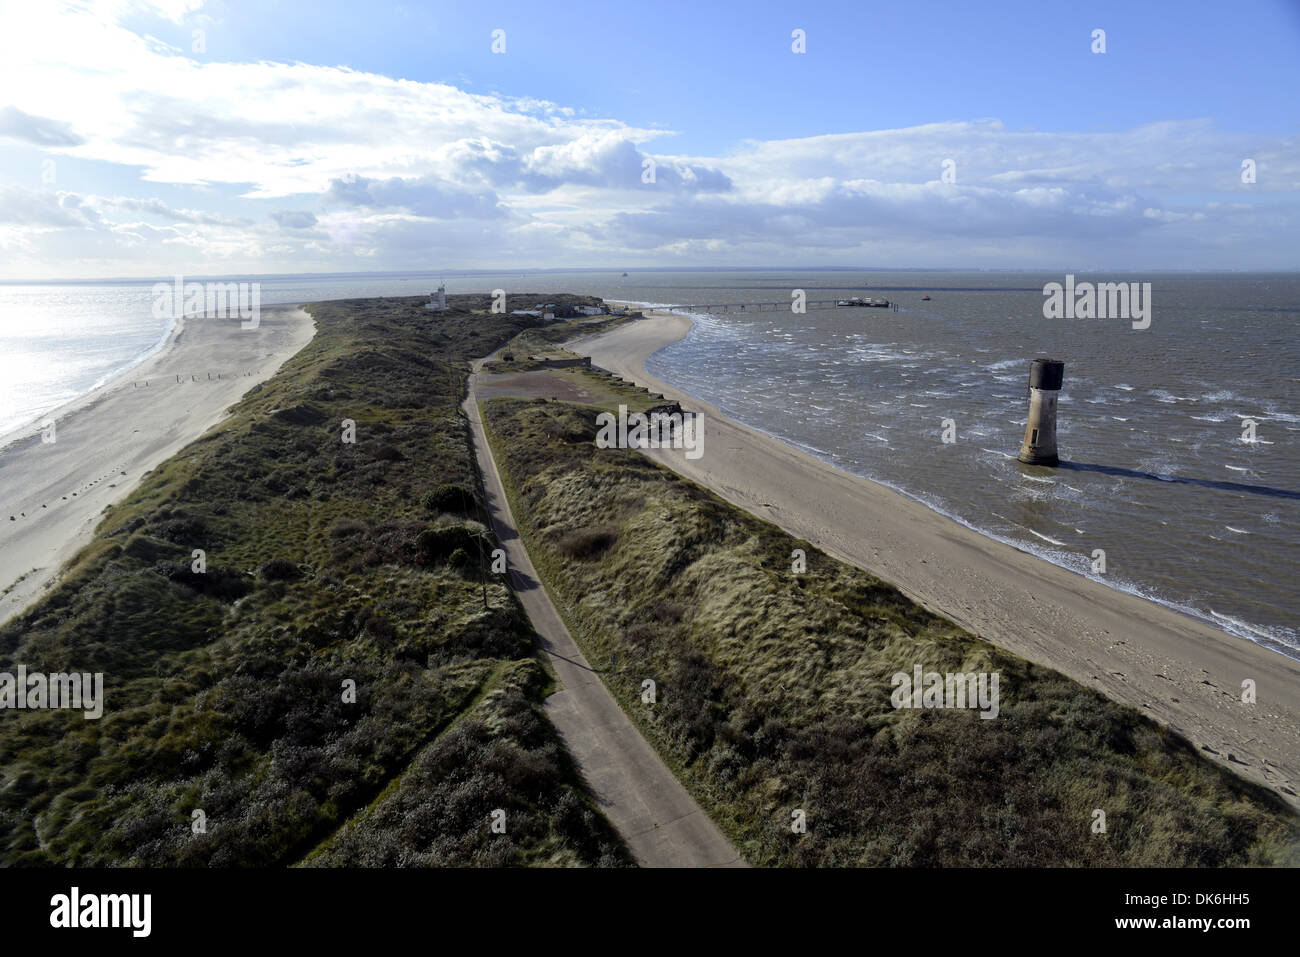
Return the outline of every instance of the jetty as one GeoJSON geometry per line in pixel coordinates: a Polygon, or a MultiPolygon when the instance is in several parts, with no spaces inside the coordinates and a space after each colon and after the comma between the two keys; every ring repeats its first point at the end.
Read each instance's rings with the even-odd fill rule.
{"type": "MultiPolygon", "coordinates": [[[[674,311],[720,312],[741,311],[782,311],[791,309],[792,303],[788,301],[770,302],[684,304],[673,304],[662,308],[674,311]]],[[[854,298],[844,299],[807,300],[803,305],[807,308],[864,307],[885,308],[894,311],[898,310],[897,304],[882,298],[854,298]]]]}

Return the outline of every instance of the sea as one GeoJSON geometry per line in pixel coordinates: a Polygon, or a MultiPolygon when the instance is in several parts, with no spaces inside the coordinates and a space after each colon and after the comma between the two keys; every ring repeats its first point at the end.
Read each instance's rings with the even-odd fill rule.
{"type": "MultiPolygon", "coordinates": [[[[513,272],[362,274],[260,277],[262,305],[332,299],[426,294],[444,280],[449,292],[576,293],[680,309],[696,320],[690,335],[650,357],[648,371],[744,422],[847,471],[888,486],[986,536],[1015,545],[1067,569],[1202,619],[1232,635],[1300,660],[1300,274],[1080,273],[1075,282],[1150,282],[1150,326],[1137,330],[1128,318],[1047,318],[1044,287],[1067,281],[1064,273],[815,269],[522,271],[513,272]],[[1060,468],[1025,467],[1015,459],[1026,428],[1028,367],[1035,356],[1065,361],[1058,430],[1060,468]],[[887,297],[898,308],[789,307],[796,289],[812,302],[855,296],[887,297]]],[[[156,280],[0,285],[0,444],[68,401],[125,374],[164,344],[173,323],[153,316],[156,280]]]]}

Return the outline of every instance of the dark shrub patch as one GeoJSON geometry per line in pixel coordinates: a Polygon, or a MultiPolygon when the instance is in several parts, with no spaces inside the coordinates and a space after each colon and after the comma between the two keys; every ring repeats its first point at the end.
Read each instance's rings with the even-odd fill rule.
{"type": "Polygon", "coordinates": [[[454,484],[442,484],[421,497],[421,506],[431,512],[454,512],[467,515],[477,510],[477,501],[474,495],[462,486],[454,484]]]}
{"type": "Polygon", "coordinates": [[[463,524],[427,529],[420,533],[416,541],[417,547],[423,559],[429,563],[447,560],[457,550],[469,551],[478,547],[474,536],[463,524]]]}
{"type": "Polygon", "coordinates": [[[328,533],[331,538],[344,538],[368,532],[369,528],[364,522],[352,519],[344,519],[336,522],[331,526],[328,533]]]}
{"type": "Polygon", "coordinates": [[[282,558],[273,558],[258,566],[258,573],[261,578],[267,581],[286,581],[298,578],[301,573],[297,565],[288,559],[282,558]]]}
{"type": "Polygon", "coordinates": [[[128,540],[123,550],[127,556],[149,562],[154,562],[164,559],[176,559],[186,553],[184,548],[169,542],[165,542],[148,536],[144,534],[135,534],[128,540]]]}
{"type": "Polygon", "coordinates": [[[247,577],[235,570],[226,568],[210,567],[203,573],[197,573],[192,570],[192,565],[185,563],[172,563],[164,567],[169,580],[188,587],[196,592],[225,601],[233,601],[245,595],[252,589],[252,584],[247,577]]]}
{"type": "Polygon", "coordinates": [[[579,529],[565,533],[558,538],[557,547],[561,553],[575,559],[590,560],[600,557],[613,546],[617,538],[617,530],[611,527],[607,527],[579,529]]]}

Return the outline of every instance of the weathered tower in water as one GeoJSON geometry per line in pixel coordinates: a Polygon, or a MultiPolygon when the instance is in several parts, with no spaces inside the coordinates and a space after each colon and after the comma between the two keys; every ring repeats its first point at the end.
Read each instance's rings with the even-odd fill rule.
{"type": "Polygon", "coordinates": [[[1029,387],[1029,409],[1025,435],[1018,458],[1020,462],[1035,465],[1055,467],[1059,464],[1056,435],[1057,401],[1063,381],[1064,361],[1036,357],[1031,364],[1029,387]]]}

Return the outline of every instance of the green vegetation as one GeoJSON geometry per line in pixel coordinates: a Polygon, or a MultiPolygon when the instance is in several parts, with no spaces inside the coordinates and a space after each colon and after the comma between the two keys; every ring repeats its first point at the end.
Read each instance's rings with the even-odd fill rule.
{"type": "Polygon", "coordinates": [[[589,660],[683,781],[753,863],[791,865],[1055,865],[1219,866],[1296,863],[1297,817],[1280,799],[1203,758],[1183,737],[1051,670],[1027,663],[924,611],[888,584],[819,552],[632,451],[597,449],[592,407],[498,399],[487,403],[485,419],[529,553],[589,660]],[[894,710],[890,675],[917,665],[931,672],[999,672],[1002,710],[994,721],[969,710],[894,710]],[[657,682],[657,703],[642,704],[642,681],[657,682]],[[792,573],[793,549],[807,551],[807,572],[792,573]],[[795,808],[807,814],[807,834],[791,832],[795,808]],[[1106,812],[1106,833],[1093,833],[1094,808],[1106,812]]]}
{"type": "MultiPolygon", "coordinates": [[[[6,711],[0,745],[0,864],[20,865],[488,864],[629,864],[631,858],[590,802],[538,706],[549,680],[535,656],[535,636],[515,600],[496,576],[478,581],[484,526],[466,422],[459,411],[469,359],[487,354],[536,319],[488,314],[486,297],[452,297],[452,310],[434,315],[416,299],[333,302],[310,306],[319,328],[313,341],[266,383],[251,390],[223,423],[147,476],[127,501],[108,511],[95,536],[46,599],[0,629],[0,670],[104,672],[106,707],[102,721],[65,711],[6,711]],[[506,810],[506,834],[490,833],[491,811],[506,810]],[[344,419],[355,422],[355,444],[344,443],[344,419]],[[194,549],[205,551],[206,570],[194,569],[194,549]],[[202,811],[207,831],[195,834],[194,811],[202,811]]],[[[548,301],[591,301],[550,295],[548,301]]]]}
{"type": "Polygon", "coordinates": [[[444,866],[471,863],[477,866],[507,866],[522,861],[545,866],[624,866],[626,859],[608,836],[608,826],[574,788],[555,785],[567,772],[567,759],[549,726],[533,705],[545,676],[536,661],[515,661],[502,666],[498,684],[447,733],[423,752],[372,807],[350,820],[304,862],[316,866],[444,866]],[[484,841],[484,807],[504,811],[504,834],[484,841]]]}

